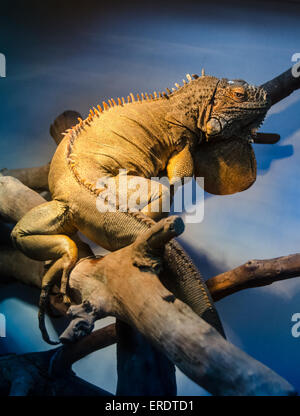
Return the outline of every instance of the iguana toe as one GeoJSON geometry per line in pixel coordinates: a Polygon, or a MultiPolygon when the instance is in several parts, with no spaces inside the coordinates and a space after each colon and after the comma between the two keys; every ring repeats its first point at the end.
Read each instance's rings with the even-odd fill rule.
{"type": "Polygon", "coordinates": [[[71,305],[71,301],[68,295],[64,294],[63,298],[63,302],[65,305],[69,307],[71,305]]]}

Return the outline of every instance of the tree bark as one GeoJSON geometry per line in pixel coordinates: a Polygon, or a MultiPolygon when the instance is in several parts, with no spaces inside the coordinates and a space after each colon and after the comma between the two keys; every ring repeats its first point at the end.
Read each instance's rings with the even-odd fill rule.
{"type": "MultiPolygon", "coordinates": [[[[176,387],[175,368],[173,364],[134,329],[124,325],[122,333],[128,342],[122,342],[119,335],[118,356],[118,392],[124,396],[125,392],[139,395],[151,393],[153,395],[176,395],[176,387]],[[141,368],[150,368],[149,362],[152,362],[151,372],[147,371],[149,377],[145,378],[141,368]],[[138,348],[134,346],[136,340],[138,348]],[[130,386],[130,391],[125,390],[130,386]],[[160,377],[163,372],[164,376],[160,377]]],[[[0,177],[0,199],[1,203],[0,212],[1,217],[7,221],[15,223],[29,210],[35,206],[45,202],[43,198],[35,192],[28,188],[17,179],[8,177],[0,177]]],[[[44,263],[35,261],[28,258],[20,252],[11,248],[2,248],[0,256],[0,278],[9,274],[25,283],[40,287],[42,277],[44,273],[44,263]]],[[[116,342],[116,328],[109,326],[88,335],[84,340],[65,349],[60,356],[56,366],[66,369],[82,357],[116,342]]],[[[66,309],[59,296],[51,295],[51,305],[62,314],[66,314],[66,309]]],[[[80,249],[80,258],[90,255],[84,244],[77,238],[76,242],[80,249]]]]}
{"type": "Polygon", "coordinates": [[[48,190],[48,176],[50,167],[50,163],[42,166],[36,167],[27,168],[13,169],[2,169],[0,172],[3,176],[8,176],[13,177],[21,181],[25,185],[30,188],[39,191],[48,190]]]}
{"type": "Polygon", "coordinates": [[[266,260],[251,260],[243,265],[211,278],[206,282],[214,300],[218,300],[244,289],[268,285],[272,284],[274,282],[300,276],[300,254],[295,254],[266,260]]]}
{"type": "Polygon", "coordinates": [[[138,396],[142,395],[151,396],[176,396],[177,389],[176,384],[175,368],[172,362],[168,359],[149,343],[143,335],[127,324],[117,319],[116,324],[117,346],[117,367],[118,379],[116,396],[138,396]]]}
{"type": "Polygon", "coordinates": [[[296,90],[300,88],[300,72],[296,77],[293,70],[293,66],[286,71],[278,76],[269,81],[268,81],[261,85],[269,94],[271,99],[272,105],[273,105],[285,98],[289,95],[296,90]]]}
{"type": "Polygon", "coordinates": [[[11,354],[0,356],[0,396],[49,396],[109,396],[112,394],[78,377],[71,371],[66,372],[58,377],[54,377],[48,372],[51,365],[51,361],[57,350],[48,351],[36,353],[29,353],[21,355],[11,354]]]}
{"type": "MultiPolygon", "coordinates": [[[[218,332],[199,317],[185,304],[179,300],[163,286],[151,266],[152,258],[157,265],[157,241],[163,244],[176,233],[180,232],[181,225],[175,217],[169,217],[151,228],[148,233],[138,238],[134,244],[110,254],[101,259],[84,259],[73,270],[70,277],[70,286],[75,300],[82,302],[88,302],[96,319],[101,316],[112,315],[135,328],[163,353],[189,377],[214,395],[286,395],[293,394],[293,390],[289,384],[269,369],[226,341],[218,332]],[[136,255],[141,261],[141,252],[146,264],[136,267],[136,255]]],[[[69,339],[76,336],[76,332],[72,326],[66,332],[69,339]]]]}

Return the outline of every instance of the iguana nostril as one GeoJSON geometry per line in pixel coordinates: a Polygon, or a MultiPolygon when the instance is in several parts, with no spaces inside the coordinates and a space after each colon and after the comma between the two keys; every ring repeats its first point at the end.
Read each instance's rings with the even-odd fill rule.
{"type": "Polygon", "coordinates": [[[221,131],[221,125],[217,118],[212,118],[207,122],[206,127],[206,133],[209,135],[215,135],[220,133],[221,131]]]}

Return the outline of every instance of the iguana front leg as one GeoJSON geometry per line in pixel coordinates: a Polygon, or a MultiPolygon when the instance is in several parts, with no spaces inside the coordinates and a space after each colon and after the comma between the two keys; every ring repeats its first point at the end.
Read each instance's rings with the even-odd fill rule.
{"type": "Polygon", "coordinates": [[[145,196],[144,200],[147,201],[141,211],[144,214],[156,221],[158,221],[169,214],[174,194],[174,185],[181,183],[184,177],[192,178],[194,167],[189,145],[186,145],[183,149],[174,153],[170,158],[167,164],[166,171],[169,183],[164,185],[151,179],[149,188],[151,191],[145,196]]]}
{"type": "Polygon", "coordinates": [[[167,170],[167,175],[169,179],[170,184],[173,185],[180,180],[180,181],[185,177],[192,178],[194,171],[194,165],[189,144],[186,144],[184,148],[172,155],[168,162],[166,170],[167,170]]]}
{"type": "Polygon", "coordinates": [[[64,296],[64,303],[70,303],[69,299],[66,294],[68,278],[70,272],[76,263],[78,256],[78,250],[76,245],[70,237],[76,230],[70,223],[71,214],[68,206],[61,202],[55,200],[36,207],[29,211],[16,225],[11,234],[14,245],[30,258],[41,261],[50,260],[54,261],[42,279],[42,287],[39,306],[39,323],[43,338],[47,342],[51,344],[56,344],[49,339],[44,322],[44,317],[49,293],[56,280],[61,277],[61,292],[64,296]]]}

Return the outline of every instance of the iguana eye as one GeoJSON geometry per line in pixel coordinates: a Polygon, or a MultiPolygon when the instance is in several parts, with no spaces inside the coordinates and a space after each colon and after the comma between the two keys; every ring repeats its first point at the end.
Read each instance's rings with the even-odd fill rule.
{"type": "Polygon", "coordinates": [[[245,91],[242,87],[238,87],[240,88],[233,89],[232,93],[234,98],[240,101],[244,100],[246,96],[245,91]]]}

